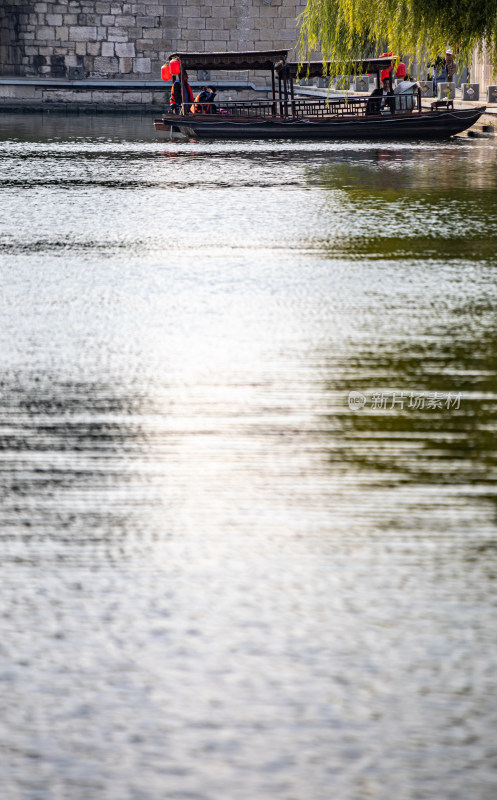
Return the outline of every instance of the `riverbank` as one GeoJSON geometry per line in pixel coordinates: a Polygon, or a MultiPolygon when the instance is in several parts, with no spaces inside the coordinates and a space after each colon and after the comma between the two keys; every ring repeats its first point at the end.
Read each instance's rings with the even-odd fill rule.
{"type": "MultiPolygon", "coordinates": [[[[97,113],[160,113],[169,107],[170,86],[161,80],[142,81],[130,80],[78,80],[31,78],[21,78],[13,76],[0,77],[0,112],[30,112],[97,113]]],[[[250,80],[240,81],[208,81],[216,89],[219,100],[251,100],[256,92],[261,97],[270,95],[270,87],[250,80]]],[[[497,103],[486,103],[484,99],[480,101],[466,101],[456,95],[461,91],[457,90],[454,102],[456,108],[467,108],[485,105],[487,109],[483,123],[497,127],[497,103]]],[[[315,86],[296,86],[296,96],[321,97],[336,96],[338,92],[315,86]]],[[[204,85],[206,81],[190,81],[194,94],[204,85]]],[[[435,99],[424,99],[423,106],[428,107],[435,99]]],[[[350,96],[358,96],[362,93],[350,92],[350,96]]]]}
{"type": "MultiPolygon", "coordinates": [[[[0,110],[7,112],[35,112],[56,110],[68,113],[145,113],[166,110],[169,105],[170,85],[161,80],[152,81],[102,80],[81,80],[22,78],[5,76],[0,79],[0,110]]],[[[221,99],[228,100],[234,94],[238,100],[250,99],[254,92],[267,94],[269,88],[248,80],[235,81],[224,80],[209,82],[216,88],[221,99]]],[[[196,93],[205,85],[205,81],[191,81],[192,90],[196,93]]]]}

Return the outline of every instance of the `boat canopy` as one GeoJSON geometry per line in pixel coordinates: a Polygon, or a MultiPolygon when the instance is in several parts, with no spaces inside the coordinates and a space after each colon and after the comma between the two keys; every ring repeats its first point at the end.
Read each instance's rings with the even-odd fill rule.
{"type": "MultiPolygon", "coordinates": [[[[330,71],[336,73],[337,62],[329,62],[325,64],[321,61],[313,61],[311,62],[287,62],[286,66],[289,70],[292,77],[306,78],[327,77],[330,71]]],[[[388,57],[382,57],[366,59],[353,60],[343,64],[343,68],[356,74],[366,74],[380,72],[391,67],[392,61],[397,60],[397,56],[393,55],[388,57]]]]}
{"type": "Polygon", "coordinates": [[[227,70],[231,71],[252,69],[257,70],[273,69],[285,63],[288,55],[288,49],[277,50],[212,53],[184,53],[176,52],[169,55],[169,60],[179,59],[184,69],[209,70],[227,70]]]}

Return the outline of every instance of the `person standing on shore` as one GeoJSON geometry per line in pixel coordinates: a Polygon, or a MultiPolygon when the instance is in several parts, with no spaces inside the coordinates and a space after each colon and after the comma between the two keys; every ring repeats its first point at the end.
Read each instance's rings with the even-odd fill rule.
{"type": "Polygon", "coordinates": [[[440,56],[431,64],[428,65],[428,68],[432,67],[434,71],[433,74],[433,85],[434,93],[437,93],[438,84],[442,82],[452,82],[457,71],[457,66],[453,58],[453,50],[448,47],[444,59],[440,56]]]}
{"type": "Polygon", "coordinates": [[[457,71],[457,66],[453,59],[453,52],[451,48],[447,48],[445,58],[445,64],[446,80],[449,82],[453,82],[455,75],[457,71]]]}

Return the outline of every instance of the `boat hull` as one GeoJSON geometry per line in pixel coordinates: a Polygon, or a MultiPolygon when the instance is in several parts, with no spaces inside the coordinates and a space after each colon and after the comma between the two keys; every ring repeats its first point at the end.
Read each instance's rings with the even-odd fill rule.
{"type": "Polygon", "coordinates": [[[392,140],[420,138],[435,139],[446,138],[465,131],[476,123],[485,110],[484,106],[478,108],[462,109],[441,109],[420,113],[357,117],[349,118],[345,116],[327,119],[282,119],[276,118],[256,119],[230,118],[226,115],[189,115],[185,117],[166,115],[160,120],[155,120],[154,126],[157,133],[168,138],[182,137],[204,139],[354,139],[388,139],[392,140]]]}

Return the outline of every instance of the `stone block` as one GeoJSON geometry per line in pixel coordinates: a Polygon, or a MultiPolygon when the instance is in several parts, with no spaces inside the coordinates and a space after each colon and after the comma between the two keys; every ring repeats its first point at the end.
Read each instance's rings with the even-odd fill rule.
{"type": "Polygon", "coordinates": [[[442,100],[449,99],[454,99],[455,95],[455,82],[440,82],[437,86],[437,94],[438,98],[442,100]]]}
{"type": "Polygon", "coordinates": [[[113,26],[115,23],[115,16],[111,15],[102,15],[101,20],[102,25],[105,26],[113,26]]]}
{"type": "Polygon", "coordinates": [[[54,40],[55,36],[55,31],[53,27],[49,27],[41,26],[36,31],[36,37],[38,41],[50,41],[54,40]]]}
{"type": "MultiPolygon", "coordinates": [[[[272,19],[257,18],[253,20],[253,24],[255,31],[274,30],[274,20],[272,19]]],[[[235,18],[235,23],[236,21],[238,27],[240,25],[240,21],[235,18]]]]}
{"type": "Polygon", "coordinates": [[[102,56],[105,57],[113,57],[115,54],[115,44],[112,42],[102,42],[102,56]]]}
{"type": "Polygon", "coordinates": [[[135,44],[132,42],[127,42],[125,43],[115,43],[115,49],[116,55],[122,58],[130,58],[135,57],[135,44]]]}
{"type": "Polygon", "coordinates": [[[87,45],[87,54],[89,55],[96,56],[100,56],[101,54],[101,46],[100,42],[89,42],[87,45]]]}
{"type": "Polygon", "coordinates": [[[56,31],[56,40],[59,42],[64,43],[68,42],[68,28],[65,26],[60,26],[55,29],[56,31]]]}
{"type": "Polygon", "coordinates": [[[197,5],[197,7],[191,7],[183,6],[182,12],[183,10],[182,16],[190,19],[194,19],[198,17],[200,17],[200,9],[197,5]]]}
{"type": "Polygon", "coordinates": [[[356,76],[354,84],[356,92],[367,93],[369,92],[369,75],[360,75],[356,76]]]}
{"type": "Polygon", "coordinates": [[[87,52],[86,47],[86,43],[84,42],[77,42],[76,44],[75,51],[76,55],[82,56],[86,55],[87,52]]]}
{"type": "Polygon", "coordinates": [[[421,97],[431,98],[434,96],[433,85],[433,81],[420,81],[421,97]]]}
{"type": "Polygon", "coordinates": [[[497,103],[497,85],[489,85],[487,88],[487,101],[490,103],[497,103]]]}
{"type": "Polygon", "coordinates": [[[96,27],[92,26],[71,26],[69,29],[69,39],[72,41],[80,42],[97,41],[97,31],[96,27]]]}
{"type": "Polygon", "coordinates": [[[79,90],[71,92],[67,91],[64,91],[65,98],[69,101],[73,102],[76,101],[86,103],[92,102],[92,93],[89,91],[84,91],[79,90]]]}
{"type": "Polygon", "coordinates": [[[70,81],[85,80],[86,74],[84,68],[79,64],[68,67],[68,74],[67,76],[70,81]]]}
{"type": "Polygon", "coordinates": [[[230,12],[230,8],[222,6],[213,6],[212,11],[212,17],[215,19],[228,18],[231,16],[230,12]]]}
{"type": "Polygon", "coordinates": [[[125,92],[123,96],[123,100],[126,102],[133,103],[139,103],[142,101],[142,97],[141,92],[133,91],[129,92],[125,92]]]}
{"type": "Polygon", "coordinates": [[[34,8],[35,12],[38,13],[46,13],[48,9],[48,7],[47,3],[43,2],[37,2],[39,3],[35,3],[34,8]]]}
{"type": "Polygon", "coordinates": [[[338,76],[333,79],[332,84],[336,88],[334,89],[345,91],[343,90],[350,91],[350,80],[349,76],[338,76]]]}
{"type": "Polygon", "coordinates": [[[119,60],[119,73],[126,74],[132,72],[133,62],[133,58],[121,57],[119,60]]]}
{"type": "Polygon", "coordinates": [[[112,41],[118,43],[118,42],[122,43],[128,41],[128,34],[126,30],[119,28],[109,28],[108,30],[107,37],[106,37],[108,41],[112,41]]]}
{"type": "Polygon", "coordinates": [[[461,88],[463,93],[463,100],[472,101],[472,100],[477,101],[479,100],[479,88],[480,90],[479,84],[463,84],[461,88]]]}
{"type": "Polygon", "coordinates": [[[118,104],[122,103],[123,99],[123,92],[111,92],[98,90],[92,92],[92,102],[100,104],[118,104]]]}
{"type": "Polygon", "coordinates": [[[137,73],[151,73],[151,61],[149,58],[139,57],[133,59],[133,71],[137,73]]]}
{"type": "Polygon", "coordinates": [[[63,18],[61,14],[53,14],[47,13],[46,16],[46,24],[50,26],[61,26],[62,24],[62,20],[63,18]]]}
{"type": "Polygon", "coordinates": [[[106,74],[118,71],[119,67],[119,63],[117,58],[96,57],[94,61],[94,66],[93,71],[97,73],[106,74]]]}
{"type": "MultiPolygon", "coordinates": [[[[260,6],[259,11],[259,16],[264,19],[281,17],[280,16],[278,8],[271,4],[269,5],[265,4],[260,6]]],[[[293,22],[295,26],[295,18],[293,22]]]]}
{"type": "Polygon", "coordinates": [[[68,26],[72,26],[77,24],[77,15],[75,14],[66,14],[64,15],[63,16],[63,20],[64,24],[68,26]]]}
{"type": "Polygon", "coordinates": [[[0,85],[0,98],[15,98],[16,96],[16,87],[8,86],[4,86],[0,85]]]}
{"type": "Polygon", "coordinates": [[[116,20],[117,24],[121,27],[134,26],[136,21],[134,16],[128,16],[122,15],[120,16],[116,16],[116,20]]]}

